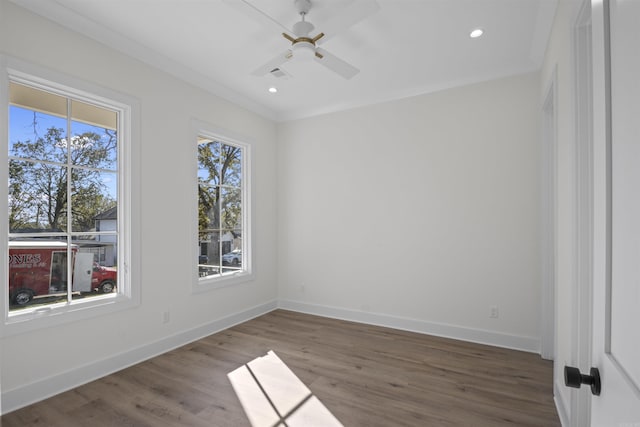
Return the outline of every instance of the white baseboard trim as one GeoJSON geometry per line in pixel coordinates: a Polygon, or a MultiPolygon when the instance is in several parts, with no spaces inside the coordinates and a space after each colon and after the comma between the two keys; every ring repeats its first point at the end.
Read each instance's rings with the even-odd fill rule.
{"type": "Polygon", "coordinates": [[[483,330],[401,317],[327,306],[311,304],[296,301],[279,299],[278,308],[304,313],[338,319],[386,327],[454,339],[540,354],[540,338],[531,337],[507,334],[499,332],[483,330]]]}
{"type": "Polygon", "coordinates": [[[562,426],[565,427],[570,425],[568,406],[563,397],[563,395],[560,391],[560,388],[565,386],[554,380],[554,400],[557,412],[562,426]]]}
{"type": "Polygon", "coordinates": [[[274,300],[202,325],[192,329],[172,335],[114,356],[82,366],[73,369],[12,390],[2,390],[2,414],[5,414],[108,375],[207,336],[275,310],[278,302],[274,300]]]}

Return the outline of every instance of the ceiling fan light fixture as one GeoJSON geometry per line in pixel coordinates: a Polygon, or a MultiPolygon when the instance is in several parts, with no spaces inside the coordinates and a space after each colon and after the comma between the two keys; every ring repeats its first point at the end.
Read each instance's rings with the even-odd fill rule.
{"type": "Polygon", "coordinates": [[[312,42],[306,41],[296,41],[292,46],[293,58],[297,60],[301,60],[308,61],[314,58],[316,50],[315,46],[312,42]]]}

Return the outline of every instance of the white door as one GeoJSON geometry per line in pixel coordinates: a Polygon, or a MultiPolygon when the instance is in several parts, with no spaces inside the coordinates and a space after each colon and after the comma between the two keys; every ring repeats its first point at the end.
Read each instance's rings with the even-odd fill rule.
{"type": "Polygon", "coordinates": [[[91,283],[93,264],[93,259],[94,257],[92,253],[88,253],[76,252],[74,260],[74,266],[73,285],[72,287],[73,291],[82,292],[91,292],[91,283]]]}
{"type": "Polygon", "coordinates": [[[594,244],[592,365],[598,368],[602,383],[600,396],[593,396],[591,402],[591,426],[640,427],[640,25],[640,0],[592,0],[592,11],[594,78],[594,244]]]}

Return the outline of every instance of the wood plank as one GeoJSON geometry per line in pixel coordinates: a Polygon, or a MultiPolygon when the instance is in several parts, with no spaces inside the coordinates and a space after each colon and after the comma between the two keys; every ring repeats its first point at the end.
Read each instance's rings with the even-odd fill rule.
{"type": "Polygon", "coordinates": [[[272,349],[339,420],[346,426],[497,426],[560,426],[552,395],[552,362],[540,359],[539,355],[426,335],[280,310],[268,314],[192,343],[106,377],[3,416],[0,420],[2,427],[24,426],[250,426],[226,374],[272,349]]]}

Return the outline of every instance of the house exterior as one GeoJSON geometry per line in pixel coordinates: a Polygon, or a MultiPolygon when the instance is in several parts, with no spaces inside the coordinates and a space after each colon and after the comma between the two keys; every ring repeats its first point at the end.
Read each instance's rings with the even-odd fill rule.
{"type": "MultiPolygon", "coordinates": [[[[84,244],[83,251],[89,251],[94,253],[96,262],[104,266],[110,267],[117,265],[117,240],[115,235],[105,235],[97,234],[95,241],[100,243],[92,247],[84,244]]],[[[97,232],[116,231],[117,219],[117,206],[115,206],[101,213],[95,217],[95,229],[97,232]]]]}

